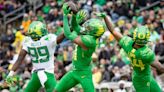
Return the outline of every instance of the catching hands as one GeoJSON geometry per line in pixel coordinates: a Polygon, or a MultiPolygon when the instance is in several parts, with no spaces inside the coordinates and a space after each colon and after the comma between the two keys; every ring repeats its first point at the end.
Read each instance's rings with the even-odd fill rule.
{"type": "Polygon", "coordinates": [[[68,15],[71,9],[69,7],[67,3],[64,3],[62,8],[64,15],[68,15]]]}
{"type": "Polygon", "coordinates": [[[13,71],[10,71],[10,72],[5,80],[5,81],[7,84],[7,85],[11,86],[17,83],[19,79],[18,76],[14,76],[14,75],[13,71]]]}

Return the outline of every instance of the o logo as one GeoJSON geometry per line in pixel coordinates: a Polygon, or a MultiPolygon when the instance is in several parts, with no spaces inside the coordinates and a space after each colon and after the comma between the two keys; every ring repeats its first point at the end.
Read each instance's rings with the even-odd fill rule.
{"type": "Polygon", "coordinates": [[[138,38],[141,39],[145,39],[146,36],[143,34],[138,34],[138,38]]]}

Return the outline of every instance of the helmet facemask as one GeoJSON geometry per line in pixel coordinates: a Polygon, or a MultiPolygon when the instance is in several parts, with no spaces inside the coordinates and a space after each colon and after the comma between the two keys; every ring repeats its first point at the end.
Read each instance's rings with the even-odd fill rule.
{"type": "Polygon", "coordinates": [[[135,42],[135,44],[142,46],[146,45],[149,41],[150,35],[150,33],[147,27],[143,26],[139,26],[141,27],[138,27],[134,30],[133,35],[133,39],[135,42]]]}

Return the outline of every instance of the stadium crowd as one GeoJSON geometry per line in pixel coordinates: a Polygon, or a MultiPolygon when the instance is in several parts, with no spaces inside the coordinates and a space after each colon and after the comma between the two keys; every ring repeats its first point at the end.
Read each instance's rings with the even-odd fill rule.
{"type": "MultiPolygon", "coordinates": [[[[157,0],[79,0],[75,0],[77,4],[80,9],[84,9],[88,14],[88,18],[96,18],[94,12],[101,12],[105,11],[109,16],[112,21],[116,31],[120,31],[125,35],[132,36],[132,33],[136,26],[141,25],[147,25],[151,33],[150,41],[149,45],[154,51],[157,57],[161,63],[164,63],[164,8],[161,8],[162,4],[154,7],[150,9],[140,11],[141,8],[147,6],[151,5],[154,1],[159,1],[157,0]]],[[[29,26],[32,21],[38,20],[43,22],[47,24],[48,31],[57,35],[59,35],[63,30],[62,15],[62,11],[61,7],[64,0],[44,0],[44,6],[36,12],[29,10],[25,13],[22,20],[20,20],[22,26],[18,27],[14,27],[10,24],[8,24],[6,32],[1,34],[0,39],[1,37],[0,44],[0,81],[1,85],[5,86],[3,83],[7,75],[13,64],[16,60],[18,56],[19,52],[21,48],[21,44],[25,36],[29,26]]],[[[93,73],[93,80],[96,87],[103,82],[118,82],[122,80],[127,81],[131,81],[131,74],[132,70],[130,66],[130,61],[127,57],[125,53],[119,46],[112,36],[109,31],[106,31],[99,41],[96,52],[92,56],[93,59],[91,64],[93,73]]],[[[74,46],[69,40],[65,39],[56,50],[55,57],[55,68],[54,72],[57,80],[59,80],[65,73],[71,69],[72,53],[74,49],[74,46]]],[[[11,92],[23,92],[23,89],[26,85],[31,75],[30,73],[32,69],[31,64],[30,56],[26,56],[26,58],[17,71],[19,78],[19,83],[9,88],[7,87],[4,88],[1,86],[0,90],[7,90],[4,92],[8,92],[7,89],[11,92]]],[[[19,7],[23,2],[28,4],[29,0],[0,0],[0,17],[7,13],[8,13],[19,7]],[[17,3],[16,1],[21,1],[17,3]]],[[[162,80],[160,80],[158,72],[152,68],[154,76],[161,85],[162,87],[162,80]]],[[[117,92],[127,92],[129,91],[119,91],[118,88],[117,92]]],[[[78,85],[77,88],[81,88],[78,85]]],[[[124,88],[120,86],[120,89],[124,88]]]]}

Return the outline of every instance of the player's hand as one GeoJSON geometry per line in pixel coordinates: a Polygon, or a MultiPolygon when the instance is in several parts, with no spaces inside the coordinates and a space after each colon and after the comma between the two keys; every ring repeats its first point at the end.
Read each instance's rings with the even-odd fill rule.
{"type": "Polygon", "coordinates": [[[69,7],[67,3],[64,3],[62,9],[64,14],[67,15],[68,15],[71,9],[69,7]]]}
{"type": "Polygon", "coordinates": [[[8,76],[5,81],[6,82],[8,86],[12,86],[16,84],[18,81],[18,77],[16,76],[8,76]]]}
{"type": "Polygon", "coordinates": [[[85,20],[88,16],[86,11],[85,10],[81,10],[77,13],[76,17],[77,23],[80,23],[85,20]]]}
{"type": "Polygon", "coordinates": [[[106,17],[106,13],[96,13],[95,12],[96,16],[104,18],[106,17]]]}

